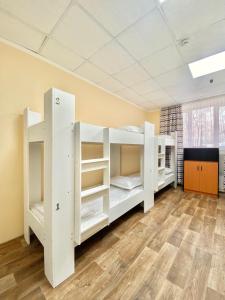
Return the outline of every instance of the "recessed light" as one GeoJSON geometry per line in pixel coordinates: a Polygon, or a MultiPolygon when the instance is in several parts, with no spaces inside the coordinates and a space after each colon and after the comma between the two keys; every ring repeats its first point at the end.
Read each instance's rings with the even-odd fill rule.
{"type": "Polygon", "coordinates": [[[202,76],[219,71],[225,69],[225,51],[219,53],[205,58],[188,64],[190,70],[193,78],[196,78],[202,76]]]}

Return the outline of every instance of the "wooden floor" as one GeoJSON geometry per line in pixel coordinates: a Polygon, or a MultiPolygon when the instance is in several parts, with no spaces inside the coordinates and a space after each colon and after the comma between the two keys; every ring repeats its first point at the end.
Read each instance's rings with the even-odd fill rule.
{"type": "Polygon", "coordinates": [[[55,289],[51,288],[44,275],[43,266],[43,248],[36,239],[33,240],[31,246],[27,247],[22,237],[0,246],[0,299],[114,299],[198,299],[225,299],[225,195],[216,200],[207,196],[185,193],[180,189],[175,190],[171,188],[157,196],[155,206],[148,215],[143,214],[140,207],[136,208],[106,229],[80,246],[76,248],[76,273],[55,289]]]}

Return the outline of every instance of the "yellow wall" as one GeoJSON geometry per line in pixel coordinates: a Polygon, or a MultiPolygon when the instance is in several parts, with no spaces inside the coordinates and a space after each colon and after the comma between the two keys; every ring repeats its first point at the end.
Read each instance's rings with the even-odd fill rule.
{"type": "Polygon", "coordinates": [[[160,110],[157,111],[149,112],[148,111],[147,120],[155,125],[155,134],[157,134],[157,136],[160,132],[160,110]]]}
{"type": "MultiPolygon", "coordinates": [[[[29,106],[31,110],[37,111],[43,113],[43,95],[49,88],[54,87],[61,89],[76,95],[76,119],[90,123],[106,126],[116,127],[127,124],[132,124],[137,125],[142,124],[145,119],[148,119],[148,114],[144,111],[114,96],[109,94],[98,88],[57,68],[56,67],[6,44],[0,43],[0,146],[0,243],[9,240],[22,234],[23,230],[23,163],[22,132],[23,120],[22,116],[24,108],[29,106]]],[[[133,163],[132,167],[137,168],[137,160],[131,160],[129,155],[127,160],[129,172],[132,168],[129,162],[133,163]]]]}

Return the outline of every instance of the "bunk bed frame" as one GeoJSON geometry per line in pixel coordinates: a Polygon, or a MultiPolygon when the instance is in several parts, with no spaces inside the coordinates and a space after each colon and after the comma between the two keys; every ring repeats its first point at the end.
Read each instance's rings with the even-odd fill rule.
{"type": "Polygon", "coordinates": [[[174,132],[170,134],[172,135],[159,135],[155,137],[155,188],[155,192],[157,192],[165,187],[170,184],[174,184],[173,185],[175,189],[177,186],[177,134],[178,133],[174,132]],[[170,171],[167,175],[167,169],[168,171],[166,159],[167,160],[168,160],[170,168],[170,171]]]}
{"type": "Polygon", "coordinates": [[[30,244],[30,235],[33,231],[44,247],[44,263],[45,275],[54,288],[75,272],[75,266],[74,247],[82,242],[121,216],[139,203],[143,203],[144,212],[149,211],[154,205],[154,125],[145,121],[143,133],[128,132],[120,129],[108,128],[87,124],[75,122],[75,96],[54,88],[46,93],[44,99],[44,120],[42,121],[40,114],[26,109],[24,113],[24,235],[26,242],[30,244]],[[141,176],[143,185],[138,191],[113,205],[110,201],[110,176],[118,175],[120,171],[120,144],[141,145],[141,176]],[[103,210],[101,214],[94,217],[87,222],[82,222],[81,209],[83,199],[88,200],[94,199],[99,196],[103,196],[103,210]],[[103,144],[104,155],[101,159],[82,160],[81,150],[82,142],[99,143],[103,144]],[[103,185],[82,190],[82,173],[89,172],[96,170],[104,170],[103,185]],[[41,217],[34,208],[41,203],[43,211],[41,217]]]}

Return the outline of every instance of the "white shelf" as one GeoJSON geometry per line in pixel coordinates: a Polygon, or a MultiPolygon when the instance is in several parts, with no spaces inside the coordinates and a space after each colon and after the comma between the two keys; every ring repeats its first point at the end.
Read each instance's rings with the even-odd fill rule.
{"type": "Polygon", "coordinates": [[[102,185],[100,186],[99,186],[85,190],[81,192],[81,196],[82,198],[90,196],[94,194],[96,194],[104,191],[110,188],[106,185],[102,185]]]}

